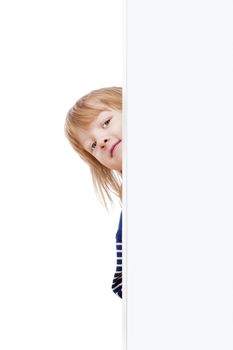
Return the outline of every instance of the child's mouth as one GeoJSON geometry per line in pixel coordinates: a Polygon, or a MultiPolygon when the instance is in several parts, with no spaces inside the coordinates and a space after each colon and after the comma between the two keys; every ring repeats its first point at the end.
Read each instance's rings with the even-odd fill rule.
{"type": "Polygon", "coordinates": [[[111,149],[111,156],[112,158],[113,154],[115,147],[122,141],[120,140],[114,145],[113,146],[111,149]]]}

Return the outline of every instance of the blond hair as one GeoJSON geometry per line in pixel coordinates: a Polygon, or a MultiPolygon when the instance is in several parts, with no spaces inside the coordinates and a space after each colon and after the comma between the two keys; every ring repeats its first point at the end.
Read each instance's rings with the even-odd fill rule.
{"type": "Polygon", "coordinates": [[[106,110],[106,107],[115,109],[121,111],[122,109],[122,88],[118,87],[110,87],[91,91],[90,93],[80,98],[68,112],[66,117],[65,126],[65,134],[73,148],[85,162],[89,165],[91,172],[94,188],[98,197],[107,210],[107,202],[113,204],[112,194],[116,195],[121,201],[122,197],[122,183],[121,174],[117,173],[101,164],[96,158],[84,149],[75,136],[74,132],[76,128],[87,129],[91,122],[98,116],[100,112],[106,110]]]}

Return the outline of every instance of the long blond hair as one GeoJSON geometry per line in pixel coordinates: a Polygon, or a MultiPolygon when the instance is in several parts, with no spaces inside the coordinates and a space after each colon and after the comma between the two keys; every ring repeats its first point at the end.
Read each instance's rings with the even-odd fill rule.
{"type": "Polygon", "coordinates": [[[112,194],[116,195],[122,201],[122,181],[121,174],[104,166],[93,156],[83,148],[76,138],[74,132],[76,128],[85,129],[89,126],[92,121],[98,116],[100,112],[106,110],[107,107],[122,111],[122,88],[118,87],[110,87],[91,91],[90,93],[80,98],[68,112],[65,121],[65,134],[73,148],[85,162],[89,165],[92,177],[94,187],[98,197],[104,206],[108,209],[107,203],[113,204],[112,194]]]}

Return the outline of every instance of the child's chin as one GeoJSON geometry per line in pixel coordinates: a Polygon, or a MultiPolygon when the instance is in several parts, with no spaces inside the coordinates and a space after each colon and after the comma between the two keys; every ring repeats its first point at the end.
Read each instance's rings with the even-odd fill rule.
{"type": "Polygon", "coordinates": [[[114,166],[114,170],[119,171],[117,172],[122,172],[122,162],[120,162],[114,166]]]}

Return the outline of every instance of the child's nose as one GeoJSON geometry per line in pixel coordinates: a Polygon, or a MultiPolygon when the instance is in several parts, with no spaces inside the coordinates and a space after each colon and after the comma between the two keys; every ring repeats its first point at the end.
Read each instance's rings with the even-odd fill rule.
{"type": "Polygon", "coordinates": [[[104,148],[109,139],[105,138],[105,140],[104,138],[100,145],[101,148],[104,148]]]}

